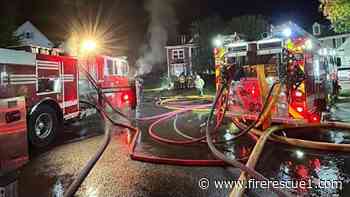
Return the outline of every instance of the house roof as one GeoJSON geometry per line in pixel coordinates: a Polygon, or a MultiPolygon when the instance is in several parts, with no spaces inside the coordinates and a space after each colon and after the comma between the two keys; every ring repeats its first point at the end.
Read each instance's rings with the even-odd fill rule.
{"type": "MultiPolygon", "coordinates": [[[[316,36],[314,37],[321,38],[326,37],[339,36],[350,33],[350,32],[344,33],[337,33],[333,31],[331,25],[327,23],[322,23],[316,22],[312,25],[319,24],[320,26],[321,34],[318,36],[313,35],[316,36]]],[[[314,30],[311,30],[311,34],[313,31],[314,30]]]]}
{"type": "Polygon", "coordinates": [[[15,32],[16,35],[21,36],[21,40],[23,44],[28,45],[36,45],[49,48],[54,47],[54,43],[48,39],[46,35],[45,35],[36,27],[29,21],[26,21],[25,23],[18,27],[16,31],[15,32]],[[31,38],[27,38],[23,35],[27,32],[29,33],[33,33],[33,35],[31,38]]]}

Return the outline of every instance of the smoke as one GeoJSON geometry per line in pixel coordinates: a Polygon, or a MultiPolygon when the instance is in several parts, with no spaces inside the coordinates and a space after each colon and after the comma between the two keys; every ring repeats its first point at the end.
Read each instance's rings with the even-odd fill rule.
{"type": "Polygon", "coordinates": [[[175,11],[174,4],[175,0],[146,0],[145,5],[145,10],[149,13],[150,17],[150,21],[147,32],[147,43],[145,43],[141,49],[141,56],[137,61],[137,65],[138,69],[137,74],[141,75],[150,73],[154,67],[159,66],[166,61],[166,57],[165,48],[164,48],[167,44],[170,33],[174,33],[176,30],[177,21],[175,11]]]}

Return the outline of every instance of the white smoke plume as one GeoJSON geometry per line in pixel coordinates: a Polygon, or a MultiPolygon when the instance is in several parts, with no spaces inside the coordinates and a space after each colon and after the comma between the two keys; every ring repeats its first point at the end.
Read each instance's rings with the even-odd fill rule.
{"type": "Polygon", "coordinates": [[[137,65],[138,69],[137,74],[140,75],[146,74],[151,72],[153,67],[158,66],[165,62],[166,58],[165,47],[168,41],[169,35],[170,33],[174,33],[176,30],[177,21],[175,11],[174,4],[175,0],[145,0],[145,10],[149,13],[150,17],[150,21],[147,32],[147,42],[141,49],[141,56],[137,61],[137,65]]]}

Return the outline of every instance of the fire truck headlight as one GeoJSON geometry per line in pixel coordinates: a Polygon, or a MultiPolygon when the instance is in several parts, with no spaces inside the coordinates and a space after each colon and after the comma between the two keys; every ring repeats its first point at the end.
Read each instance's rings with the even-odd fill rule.
{"type": "Polygon", "coordinates": [[[283,35],[286,37],[290,37],[292,34],[292,30],[289,28],[287,28],[283,30],[283,35]]]}

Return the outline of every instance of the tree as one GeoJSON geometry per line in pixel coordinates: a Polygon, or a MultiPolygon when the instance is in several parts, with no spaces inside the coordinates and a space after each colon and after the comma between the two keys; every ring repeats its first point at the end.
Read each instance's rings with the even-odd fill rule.
{"type": "Polygon", "coordinates": [[[195,43],[199,43],[200,47],[196,52],[192,60],[193,64],[194,71],[198,72],[213,71],[214,69],[214,65],[213,48],[213,40],[218,34],[222,34],[224,29],[224,22],[218,15],[213,17],[209,17],[198,21],[193,22],[191,26],[191,33],[195,43]]]}
{"type": "Polygon", "coordinates": [[[320,0],[321,4],[321,10],[322,10],[324,14],[331,22],[333,26],[335,32],[340,33],[349,32],[350,30],[350,0],[320,0]]]}
{"type": "Polygon", "coordinates": [[[199,51],[196,52],[193,58],[193,67],[195,71],[199,72],[210,71],[214,71],[214,62],[213,51],[214,47],[213,44],[213,40],[216,36],[220,35],[227,35],[236,33],[243,34],[248,41],[253,40],[257,40],[261,39],[261,33],[269,31],[269,23],[263,16],[259,15],[246,15],[242,16],[233,18],[228,22],[223,21],[221,18],[217,16],[206,18],[202,20],[192,23],[191,30],[192,35],[195,39],[194,41],[200,45],[199,51]]]}
{"type": "Polygon", "coordinates": [[[0,47],[4,48],[5,47],[11,46],[15,46],[20,44],[20,37],[15,35],[14,33],[17,27],[16,21],[17,15],[17,2],[18,4],[17,0],[2,0],[0,4],[0,47]]]}
{"type": "Polygon", "coordinates": [[[227,34],[233,34],[236,32],[245,36],[246,40],[250,41],[262,39],[261,38],[262,33],[270,31],[269,30],[269,23],[265,18],[264,16],[260,15],[243,15],[245,16],[236,17],[232,18],[230,22],[228,24],[225,30],[226,35],[227,34]]]}

